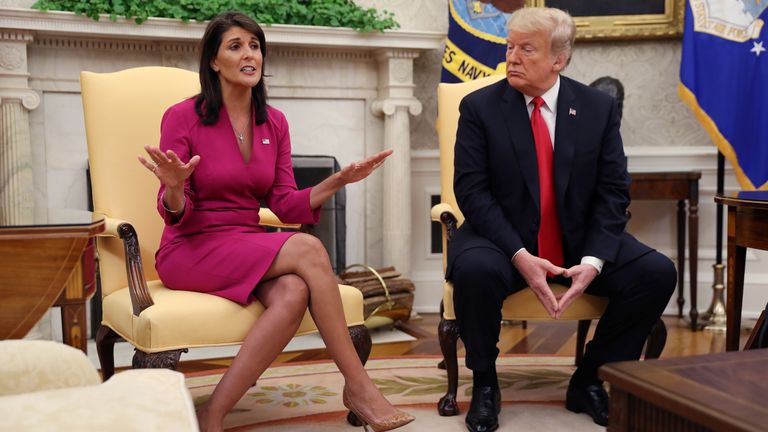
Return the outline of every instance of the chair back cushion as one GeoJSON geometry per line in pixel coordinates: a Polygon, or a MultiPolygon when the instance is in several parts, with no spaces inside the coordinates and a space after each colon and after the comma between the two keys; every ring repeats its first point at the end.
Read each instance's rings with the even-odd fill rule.
{"type": "MultiPolygon", "coordinates": [[[[156,195],[159,184],[155,176],[138,162],[137,155],[145,155],[144,145],[159,146],[160,122],[163,114],[169,106],[200,93],[198,73],[170,67],[140,67],[112,73],[81,72],[81,84],[92,188],[94,211],[113,218],[130,221],[139,234],[141,256],[146,280],[157,279],[154,254],[158,247],[164,223],[156,211],[156,195]]],[[[104,237],[98,239],[102,293],[103,297],[127,285],[126,273],[122,240],[104,237]]]]}
{"type": "Polygon", "coordinates": [[[440,168],[441,202],[450,204],[456,213],[459,225],[463,222],[464,218],[457,205],[453,189],[454,159],[454,150],[459,114],[459,105],[464,96],[474,91],[503,79],[500,75],[492,75],[487,77],[471,81],[459,83],[442,83],[438,85],[438,114],[436,126],[439,142],[440,168]]]}

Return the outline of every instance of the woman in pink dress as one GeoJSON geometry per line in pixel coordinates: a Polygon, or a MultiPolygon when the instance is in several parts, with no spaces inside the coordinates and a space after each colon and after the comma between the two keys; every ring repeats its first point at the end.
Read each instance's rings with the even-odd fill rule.
{"type": "Polygon", "coordinates": [[[266,233],[259,223],[260,199],[282,220],[289,223],[317,223],[321,204],[346,184],[363,180],[391,154],[391,149],[344,168],[312,188],[298,190],[293,177],[288,126],[283,113],[267,105],[263,72],[266,47],[264,33],[257,23],[241,13],[227,12],[211,20],[201,42],[200,74],[201,94],[170,107],[162,118],[160,148],[145,146],[149,158],[139,157],[140,162],[159,178],[158,209],[166,224],[156,259],[158,272],[164,284],[173,289],[206,292],[244,304],[258,299],[266,308],[250,331],[236,357],[205,405],[197,411],[201,430],[222,431],[224,416],[279,354],[294,335],[308,307],[332,358],[345,378],[344,404],[377,431],[394,429],[412,421],[414,417],[393,407],[370,380],[356,353],[348,333],[337,283],[325,248],[317,238],[306,234],[286,232],[266,233]]]}

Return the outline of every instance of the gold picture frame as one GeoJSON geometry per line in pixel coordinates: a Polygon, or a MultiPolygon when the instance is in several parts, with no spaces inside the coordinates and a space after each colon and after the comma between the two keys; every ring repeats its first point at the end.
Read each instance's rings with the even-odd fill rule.
{"type": "Polygon", "coordinates": [[[606,40],[674,38],[682,35],[685,6],[685,0],[526,0],[526,6],[540,6],[557,7],[570,12],[577,24],[577,40],[606,40]]]}

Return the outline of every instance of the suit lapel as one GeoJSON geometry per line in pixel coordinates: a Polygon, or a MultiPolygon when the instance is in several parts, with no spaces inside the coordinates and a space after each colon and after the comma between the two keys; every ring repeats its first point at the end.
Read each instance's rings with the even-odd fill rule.
{"type": "Polygon", "coordinates": [[[538,173],[536,154],[530,122],[524,97],[521,93],[505,83],[506,87],[502,98],[501,111],[509,134],[512,147],[519,165],[520,170],[536,207],[540,208],[538,173]]]}
{"type": "Polygon", "coordinates": [[[573,165],[575,146],[574,140],[576,136],[573,132],[576,126],[578,108],[575,96],[567,79],[561,76],[561,81],[557,105],[557,112],[555,130],[554,153],[554,166],[555,188],[556,198],[557,202],[563,203],[573,165]]]}

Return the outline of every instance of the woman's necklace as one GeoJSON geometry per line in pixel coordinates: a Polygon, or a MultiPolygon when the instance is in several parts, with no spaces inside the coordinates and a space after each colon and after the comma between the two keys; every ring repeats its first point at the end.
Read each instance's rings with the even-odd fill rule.
{"type": "MultiPolygon", "coordinates": [[[[234,125],[232,123],[232,127],[238,141],[240,145],[244,145],[245,141],[245,135],[247,131],[248,125],[246,125],[246,128],[241,132],[236,129],[234,125]]],[[[247,123],[250,124],[250,122],[247,123]]]]}
{"type": "Polygon", "coordinates": [[[233,127],[234,131],[238,140],[241,146],[242,145],[244,144],[245,137],[245,133],[243,132],[238,132],[235,128],[234,130],[234,125],[233,127]]]}
{"type": "Polygon", "coordinates": [[[249,126],[250,126],[251,122],[252,113],[249,113],[248,119],[245,127],[242,132],[238,131],[235,127],[234,122],[231,122],[232,127],[238,141],[240,145],[244,145],[245,144],[246,134],[247,131],[249,126]]]}

